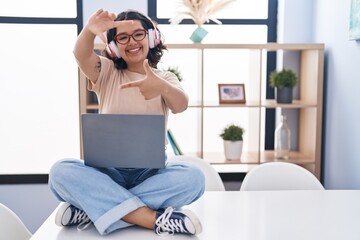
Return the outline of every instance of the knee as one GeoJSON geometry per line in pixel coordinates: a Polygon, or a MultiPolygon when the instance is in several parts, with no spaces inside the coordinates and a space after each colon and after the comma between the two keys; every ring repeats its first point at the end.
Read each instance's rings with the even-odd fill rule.
{"type": "Polygon", "coordinates": [[[61,181],[65,180],[63,179],[67,179],[72,175],[71,172],[73,169],[74,171],[74,166],[83,164],[82,161],[75,159],[61,159],[54,163],[50,170],[49,175],[49,182],[55,183],[61,181]]]}
{"type": "Polygon", "coordinates": [[[193,192],[195,196],[196,196],[200,197],[203,193],[205,190],[205,176],[202,170],[197,166],[191,163],[186,162],[182,162],[184,163],[181,163],[182,169],[183,171],[182,176],[180,179],[182,183],[180,184],[188,191],[193,192]]]}

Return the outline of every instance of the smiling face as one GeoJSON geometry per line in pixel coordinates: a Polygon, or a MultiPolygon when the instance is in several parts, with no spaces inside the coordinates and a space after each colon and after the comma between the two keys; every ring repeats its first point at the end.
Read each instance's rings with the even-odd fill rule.
{"type": "Polygon", "coordinates": [[[118,40],[116,44],[120,52],[121,56],[126,63],[129,70],[137,72],[143,72],[143,62],[147,57],[149,50],[149,46],[148,35],[145,31],[145,37],[141,40],[137,41],[134,39],[141,39],[144,33],[144,28],[139,20],[128,21],[130,22],[124,26],[116,28],[116,35],[118,40]],[[128,36],[130,36],[128,42],[124,44],[118,44],[125,41],[128,36]]]}

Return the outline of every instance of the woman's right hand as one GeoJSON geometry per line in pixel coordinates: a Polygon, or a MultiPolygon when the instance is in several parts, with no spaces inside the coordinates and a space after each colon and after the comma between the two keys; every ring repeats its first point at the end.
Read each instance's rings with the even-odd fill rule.
{"type": "Polygon", "coordinates": [[[102,9],[99,9],[90,17],[86,26],[85,27],[91,32],[95,35],[99,36],[105,44],[106,42],[106,38],[103,33],[110,29],[116,27],[114,26],[116,15],[113,13],[109,13],[109,12],[102,9]]]}

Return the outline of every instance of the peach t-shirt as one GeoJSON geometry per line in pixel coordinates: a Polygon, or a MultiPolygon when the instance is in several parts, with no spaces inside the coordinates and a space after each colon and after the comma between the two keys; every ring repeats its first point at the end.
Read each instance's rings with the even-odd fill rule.
{"type": "MultiPolygon", "coordinates": [[[[88,89],[95,92],[97,95],[99,103],[99,113],[106,114],[161,114],[165,116],[165,129],[167,129],[167,122],[169,111],[169,109],[164,100],[159,96],[149,100],[145,100],[145,99],[137,87],[132,88],[120,89],[118,85],[134,81],[144,78],[145,75],[130,71],[117,69],[112,61],[104,57],[100,57],[101,61],[101,69],[100,74],[95,84],[92,84],[92,82],[88,81],[88,89]]],[[[152,70],[163,79],[182,89],[181,85],[174,73],[161,71],[153,68],[152,70]]]]}

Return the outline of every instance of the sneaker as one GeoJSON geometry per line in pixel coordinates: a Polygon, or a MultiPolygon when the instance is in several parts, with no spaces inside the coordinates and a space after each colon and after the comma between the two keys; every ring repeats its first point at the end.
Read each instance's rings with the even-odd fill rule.
{"type": "Polygon", "coordinates": [[[58,210],[56,215],[55,220],[56,225],[63,227],[77,225],[77,229],[79,230],[83,230],[87,228],[92,223],[85,212],[73,206],[68,203],[64,202],[60,207],[58,210]]]}
{"type": "Polygon", "coordinates": [[[202,226],[200,221],[195,214],[191,211],[186,209],[179,211],[175,211],[172,207],[168,207],[166,210],[162,210],[157,212],[156,217],[155,228],[155,232],[159,235],[165,235],[177,233],[182,233],[187,234],[194,235],[198,234],[202,232],[202,226]]]}

